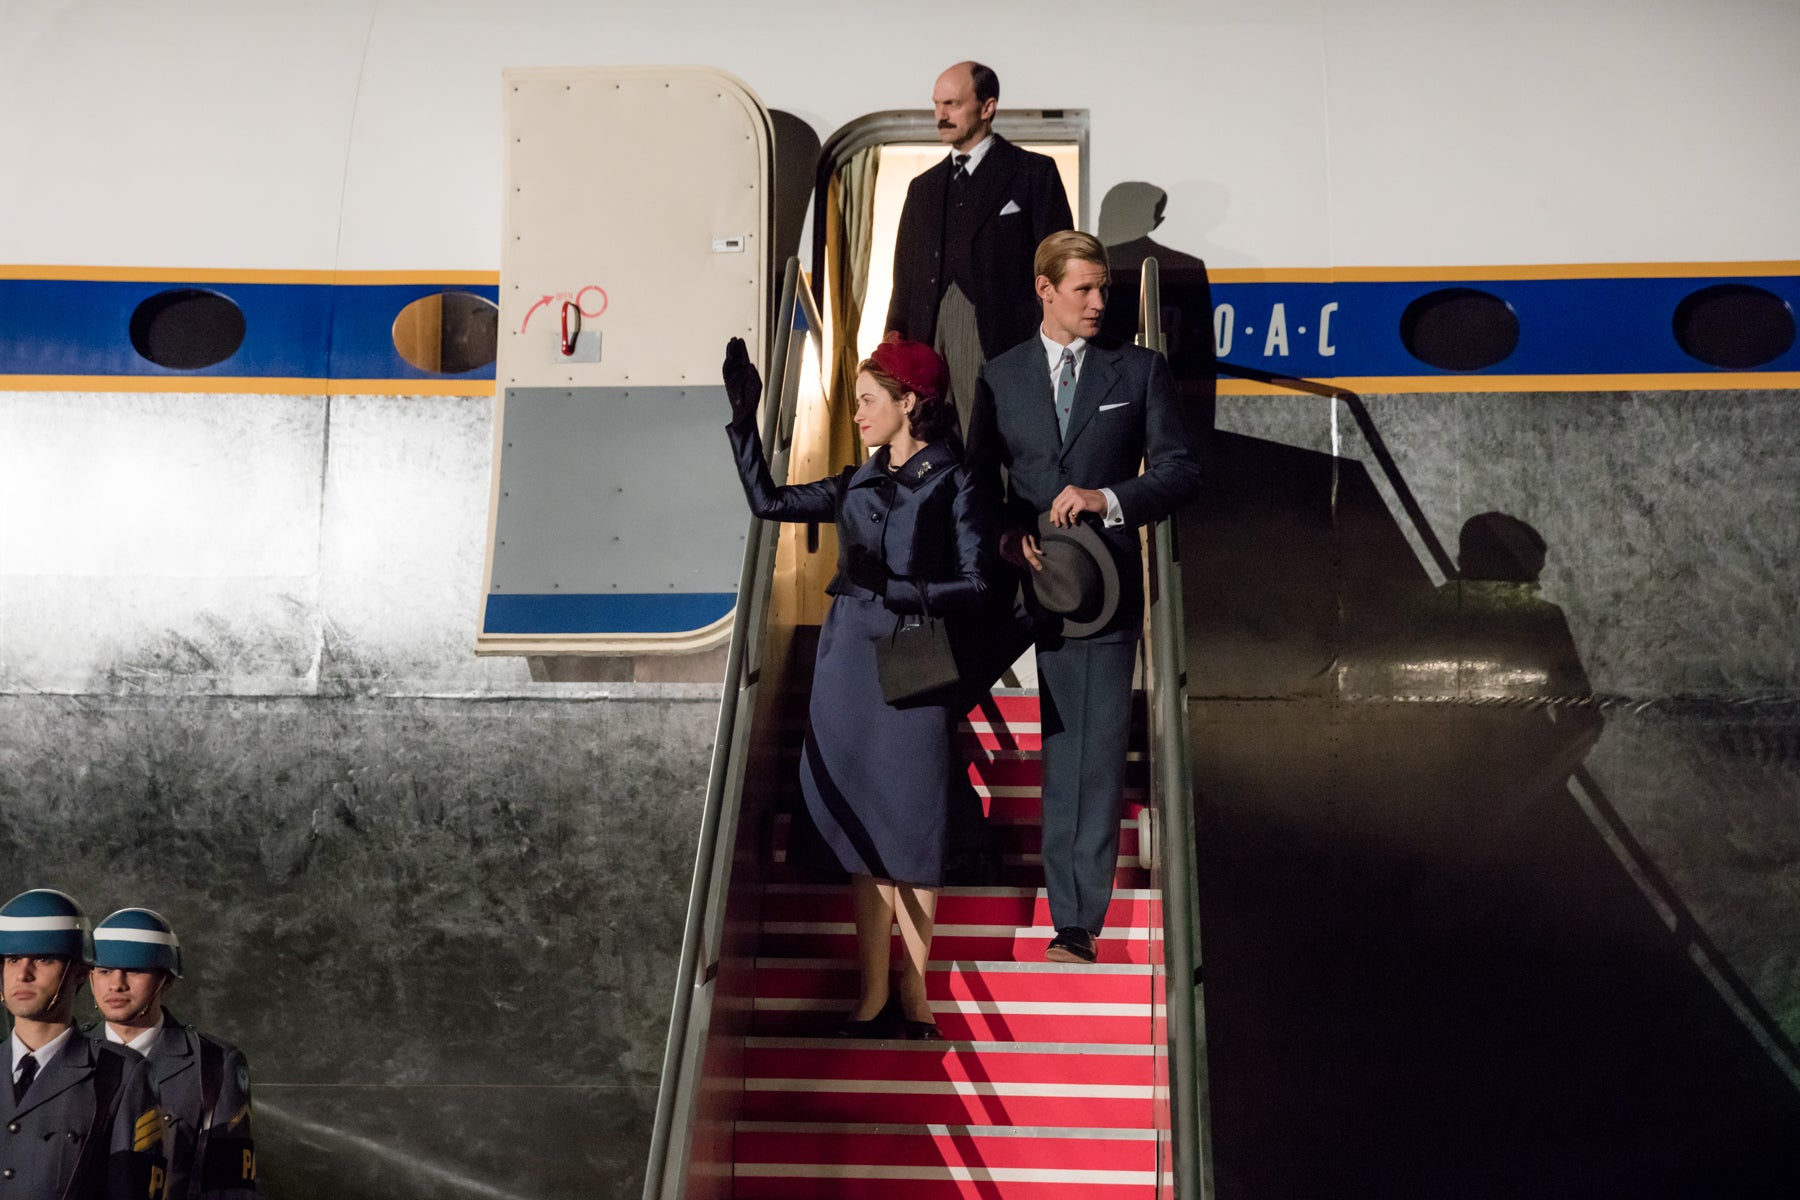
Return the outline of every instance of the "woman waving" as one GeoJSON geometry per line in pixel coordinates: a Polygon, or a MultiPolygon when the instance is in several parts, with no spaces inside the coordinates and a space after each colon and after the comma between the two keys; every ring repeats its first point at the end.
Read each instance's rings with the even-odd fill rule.
{"type": "Polygon", "coordinates": [[[787,521],[834,521],[840,538],[839,570],[826,589],[834,598],[821,631],[801,769],[802,790],[812,819],[852,879],[861,975],[861,999],[840,1032],[855,1037],[885,1037],[901,1029],[914,1039],[938,1036],[925,995],[925,971],[944,859],[946,814],[953,773],[963,767],[951,744],[958,712],[945,691],[897,704],[886,700],[877,662],[902,622],[944,618],[951,624],[974,617],[988,598],[992,543],[990,523],[963,462],[944,361],[928,345],[902,341],[884,343],[859,366],[854,418],[871,455],[861,466],[817,482],[777,488],[770,479],[754,418],[762,385],[740,339],[731,339],[723,372],[734,415],[728,431],[751,510],[759,518],[787,521]],[[897,920],[905,953],[897,994],[891,985],[890,937],[897,920]]]}

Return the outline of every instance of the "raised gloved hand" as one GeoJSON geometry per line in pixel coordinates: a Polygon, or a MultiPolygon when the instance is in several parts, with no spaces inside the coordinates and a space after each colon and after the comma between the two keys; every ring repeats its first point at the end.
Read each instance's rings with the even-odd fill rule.
{"type": "Polygon", "coordinates": [[[732,413],[731,426],[741,428],[754,428],[762,390],[762,383],[759,373],[750,359],[745,342],[741,338],[733,337],[728,342],[722,370],[723,380],[732,413]]]}
{"type": "Polygon", "coordinates": [[[892,574],[884,561],[863,546],[853,543],[849,549],[844,571],[847,581],[859,587],[867,589],[879,596],[885,596],[887,585],[892,574]]]}

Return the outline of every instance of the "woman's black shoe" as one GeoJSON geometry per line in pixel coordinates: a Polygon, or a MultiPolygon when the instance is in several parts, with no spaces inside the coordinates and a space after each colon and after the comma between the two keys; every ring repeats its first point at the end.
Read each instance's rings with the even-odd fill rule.
{"type": "Polygon", "coordinates": [[[873,1017],[866,1020],[845,1019],[835,1032],[835,1036],[842,1038],[863,1039],[884,1039],[893,1037],[900,1031],[901,1015],[897,999],[891,994],[889,1000],[873,1017]]]}
{"type": "Polygon", "coordinates": [[[902,1021],[906,1040],[921,1040],[925,1041],[942,1040],[938,1027],[934,1022],[905,1019],[902,1021]]]}

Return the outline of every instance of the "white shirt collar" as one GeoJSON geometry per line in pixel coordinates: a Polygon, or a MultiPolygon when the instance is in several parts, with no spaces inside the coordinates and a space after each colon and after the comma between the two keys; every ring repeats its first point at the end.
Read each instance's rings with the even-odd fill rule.
{"type": "Polygon", "coordinates": [[[166,1013],[160,1013],[157,1022],[151,1027],[128,1041],[119,1035],[111,1024],[103,1021],[106,1040],[115,1044],[121,1044],[134,1051],[147,1056],[166,1021],[166,1013]]]}
{"type": "Polygon", "coordinates": [[[72,1024],[56,1037],[35,1050],[30,1049],[19,1038],[16,1032],[11,1035],[10,1040],[12,1052],[11,1061],[12,1072],[10,1077],[16,1081],[21,1060],[29,1053],[36,1061],[40,1073],[67,1043],[74,1030],[72,1024]]]}
{"type": "Polygon", "coordinates": [[[1046,353],[1049,370],[1053,378],[1059,373],[1061,361],[1065,349],[1073,352],[1075,372],[1078,379],[1082,367],[1086,349],[1088,344],[1084,338],[1076,338],[1066,346],[1051,339],[1040,326],[1040,340],[1046,353]]]}
{"type": "MultiPolygon", "coordinates": [[[[995,135],[991,132],[972,149],[966,152],[969,156],[969,161],[963,166],[966,173],[972,175],[991,148],[995,140],[995,135]]],[[[954,164],[954,156],[959,152],[952,149],[952,161],[954,164]]]]}

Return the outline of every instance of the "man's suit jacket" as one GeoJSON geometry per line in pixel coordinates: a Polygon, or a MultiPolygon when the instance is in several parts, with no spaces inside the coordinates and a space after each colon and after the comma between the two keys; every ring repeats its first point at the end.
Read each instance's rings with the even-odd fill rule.
{"type": "Polygon", "coordinates": [[[196,1194],[208,1200],[251,1196],[256,1193],[256,1166],[252,1134],[248,1068],[243,1054],[235,1047],[183,1023],[171,1013],[165,1012],[165,1022],[146,1056],[171,1134],[168,1151],[169,1197],[173,1200],[196,1194]],[[203,1120],[203,1061],[208,1053],[217,1057],[221,1070],[202,1162],[195,1159],[203,1120]],[[195,1192],[193,1183],[197,1175],[200,1187],[195,1192]]]}
{"type": "Polygon", "coordinates": [[[1134,633],[1142,617],[1141,554],[1137,527],[1170,515],[1198,494],[1202,479],[1198,431],[1177,392],[1166,360],[1150,350],[1100,337],[1087,344],[1066,436],[1059,434],[1046,350],[1035,332],[1027,340],[984,365],[972,414],[966,458],[987,496],[1003,496],[1000,528],[1037,531],[1037,518],[1067,485],[1114,491],[1126,525],[1102,530],[1120,565],[1122,592],[1120,617],[1113,631],[1134,633]]]}
{"type": "Polygon", "coordinates": [[[44,1200],[67,1196],[76,1200],[144,1200],[161,1196],[164,1182],[163,1123],[146,1064],[136,1055],[120,1047],[93,1041],[77,1031],[34,1079],[24,1096],[16,1103],[9,1083],[0,1086],[0,1194],[44,1200]],[[117,1083],[116,1091],[96,1124],[97,1082],[104,1061],[117,1083]]]}
{"type": "MultiPolygon", "coordinates": [[[[1041,312],[1034,288],[1033,260],[1038,243],[1051,233],[1074,227],[1067,197],[1053,159],[1021,149],[997,136],[968,182],[977,223],[970,252],[973,278],[963,282],[974,308],[984,357],[993,358],[1037,328],[1041,312]]],[[[911,181],[898,227],[892,292],[886,327],[911,340],[933,343],[944,269],[944,213],[952,171],[949,156],[911,181]]]]}

